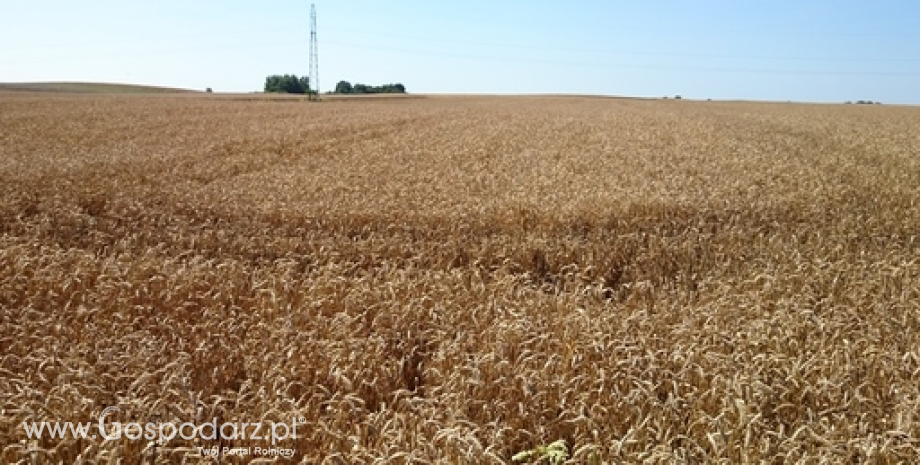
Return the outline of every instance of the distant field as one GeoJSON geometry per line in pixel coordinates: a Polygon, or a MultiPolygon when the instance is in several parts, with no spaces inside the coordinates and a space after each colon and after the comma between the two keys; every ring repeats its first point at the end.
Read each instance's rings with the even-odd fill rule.
{"type": "Polygon", "coordinates": [[[75,93],[95,93],[136,94],[163,93],[177,93],[196,92],[191,90],[173,88],[150,86],[123,84],[97,83],[62,82],[36,82],[32,83],[0,83],[0,92],[52,92],[75,93]]]}
{"type": "MultiPolygon", "coordinates": [[[[915,463],[920,461],[920,111],[910,107],[734,103],[558,97],[442,97],[418,99],[332,99],[315,105],[298,100],[8,93],[0,96],[0,426],[0,463],[115,463],[213,463],[195,448],[217,446],[218,441],[174,438],[154,448],[148,440],[28,439],[22,422],[95,422],[106,406],[119,406],[110,422],[298,422],[296,439],[279,439],[277,446],[296,449],[294,463],[512,463],[513,455],[563,439],[571,463],[915,463]]],[[[264,447],[268,441],[236,438],[219,446],[264,447]]],[[[249,463],[250,457],[223,457],[221,463],[249,463]]]]}

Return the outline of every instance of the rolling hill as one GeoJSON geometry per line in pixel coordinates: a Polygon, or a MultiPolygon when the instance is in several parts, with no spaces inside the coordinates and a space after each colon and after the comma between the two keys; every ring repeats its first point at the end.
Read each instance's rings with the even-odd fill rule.
{"type": "Polygon", "coordinates": [[[0,83],[0,91],[37,92],[83,93],[98,94],[141,94],[164,93],[184,93],[197,92],[193,90],[143,85],[108,83],[83,82],[30,82],[26,83],[0,83]]]}

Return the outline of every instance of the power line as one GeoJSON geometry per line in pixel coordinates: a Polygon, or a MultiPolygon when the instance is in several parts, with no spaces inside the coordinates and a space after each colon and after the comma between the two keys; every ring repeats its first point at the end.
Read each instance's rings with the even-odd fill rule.
{"type": "Polygon", "coordinates": [[[869,58],[831,58],[792,56],[766,56],[698,53],[659,52],[613,49],[582,48],[529,45],[488,42],[471,41],[458,39],[450,39],[424,36],[396,34],[385,32],[335,27],[327,27],[327,29],[359,34],[372,35],[376,37],[386,37],[461,44],[482,46],[549,51],[620,54],[626,55],[683,57],[718,58],[749,59],[756,60],[827,62],[900,62],[909,63],[920,62],[920,58],[903,58],[891,59],[869,58]]]}
{"type": "Polygon", "coordinates": [[[315,4],[311,4],[311,17],[310,21],[311,25],[310,42],[309,77],[309,85],[315,89],[310,94],[310,100],[319,100],[320,90],[318,56],[317,29],[316,11],[315,4]]]}
{"type": "Polygon", "coordinates": [[[225,52],[234,53],[242,50],[255,49],[263,49],[277,45],[277,40],[265,40],[261,41],[252,41],[240,44],[223,44],[219,46],[214,46],[210,44],[199,44],[188,46],[151,49],[131,49],[100,51],[80,53],[69,53],[65,56],[59,55],[41,57],[34,54],[30,54],[24,58],[16,57],[0,57],[15,64],[56,63],[69,61],[110,60],[114,58],[122,58],[135,59],[146,57],[207,56],[225,52]]]}
{"type": "MultiPolygon", "coordinates": [[[[119,46],[130,45],[158,44],[164,41],[162,36],[151,37],[135,39],[126,39],[122,37],[85,41],[72,40],[66,43],[30,43],[15,47],[17,52],[28,52],[52,49],[56,51],[70,49],[81,50],[89,48],[96,48],[112,44],[116,40],[119,46]]],[[[258,36],[262,38],[281,32],[289,33],[298,32],[303,33],[303,26],[296,28],[287,28],[239,29],[231,31],[220,31],[198,32],[186,34],[169,34],[169,40],[174,41],[181,38],[186,42],[198,43],[203,41],[194,39],[212,39],[230,37],[258,36]]],[[[267,45],[271,42],[260,42],[259,46],[267,45]]],[[[210,44],[203,47],[212,47],[210,44]]]]}
{"type": "MultiPolygon", "coordinates": [[[[616,67],[622,69],[636,69],[706,72],[753,73],[764,74],[843,76],[920,76],[920,72],[872,71],[847,71],[753,68],[711,67],[696,67],[665,65],[639,65],[627,62],[554,60],[536,59],[491,55],[479,55],[372,45],[327,40],[326,43],[352,48],[445,58],[453,58],[479,60],[588,67],[616,67]]],[[[243,44],[225,45],[218,47],[206,45],[149,50],[137,50],[110,52],[82,53],[63,58],[64,61],[108,60],[115,56],[136,59],[141,57],[213,54],[217,52],[232,52],[248,49],[258,49],[276,45],[276,41],[256,41],[243,44]]],[[[62,57],[42,58],[30,57],[23,59],[12,59],[15,64],[34,63],[58,63],[62,61],[62,57]]],[[[319,87],[318,60],[314,59],[310,65],[311,69],[317,65],[310,78],[312,83],[319,87]]],[[[684,55],[675,53],[661,55],[693,57],[697,55],[690,54],[684,55]]],[[[537,48],[544,50],[554,50],[551,48],[537,48]]],[[[597,53],[605,52],[597,49],[597,53]]]]}
{"type": "MultiPolygon", "coordinates": [[[[767,37],[822,37],[826,38],[843,37],[881,37],[910,39],[915,38],[918,21],[911,17],[895,21],[873,22],[868,18],[860,21],[861,26],[872,25],[885,28],[884,31],[869,32],[864,29],[830,30],[811,27],[807,29],[774,27],[769,29],[745,28],[744,29],[707,25],[697,27],[693,25],[677,27],[669,25],[645,24],[615,24],[616,31],[652,32],[657,34],[664,28],[673,33],[767,37]]],[[[522,20],[523,15],[508,17],[489,15],[471,15],[467,13],[468,9],[430,14],[419,8],[398,10],[383,8],[364,7],[360,9],[361,13],[368,14],[379,20],[396,18],[419,24],[430,24],[438,22],[457,24],[462,26],[470,24],[532,28],[539,30],[550,28],[554,30],[598,30],[608,32],[614,27],[610,24],[593,21],[545,21],[522,20]]]]}
{"type": "Polygon", "coordinates": [[[341,42],[326,41],[340,46],[362,49],[386,51],[410,54],[478,60],[486,60],[553,65],[558,65],[592,67],[615,67],[619,69],[637,69],[679,71],[744,73],[767,74],[801,75],[842,76],[888,76],[897,77],[920,76],[920,72],[859,72],[816,70],[804,70],[753,68],[695,67],[660,65],[638,65],[626,63],[561,61],[519,58],[513,58],[498,56],[462,54],[409,49],[374,46],[341,42]]]}

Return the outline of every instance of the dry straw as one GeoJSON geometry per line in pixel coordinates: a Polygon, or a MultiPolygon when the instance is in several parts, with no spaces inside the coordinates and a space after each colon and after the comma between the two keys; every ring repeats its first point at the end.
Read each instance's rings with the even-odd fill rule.
{"type": "MultiPolygon", "coordinates": [[[[442,98],[335,102],[257,101],[194,97],[122,97],[0,94],[0,463],[209,463],[195,447],[218,445],[208,441],[27,440],[22,422],[94,420],[106,406],[119,406],[121,421],[283,421],[303,416],[297,439],[284,442],[302,463],[511,463],[516,453],[562,450],[571,463],[912,463],[920,459],[920,216],[920,111],[913,108],[546,98],[442,98]]],[[[223,456],[220,463],[243,463],[253,459],[223,456]]],[[[259,441],[235,441],[220,446],[257,446],[259,441]]]]}

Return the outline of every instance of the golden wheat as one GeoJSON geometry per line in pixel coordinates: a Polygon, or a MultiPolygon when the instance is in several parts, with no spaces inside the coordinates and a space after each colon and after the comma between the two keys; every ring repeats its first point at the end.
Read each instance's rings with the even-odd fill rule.
{"type": "MultiPolygon", "coordinates": [[[[173,96],[87,96],[0,94],[0,461],[6,463],[191,463],[215,461],[198,452],[219,442],[175,439],[161,445],[141,440],[27,438],[22,422],[93,422],[106,406],[119,406],[122,422],[286,421],[303,416],[297,438],[285,441],[302,463],[510,463],[513,455],[564,440],[572,463],[911,463],[920,460],[920,113],[916,108],[658,101],[587,98],[455,98],[343,100],[309,104],[295,100],[173,96]]],[[[237,440],[219,446],[265,446],[265,441],[237,440]]],[[[246,463],[258,457],[224,457],[221,463],[246,463]]]]}

